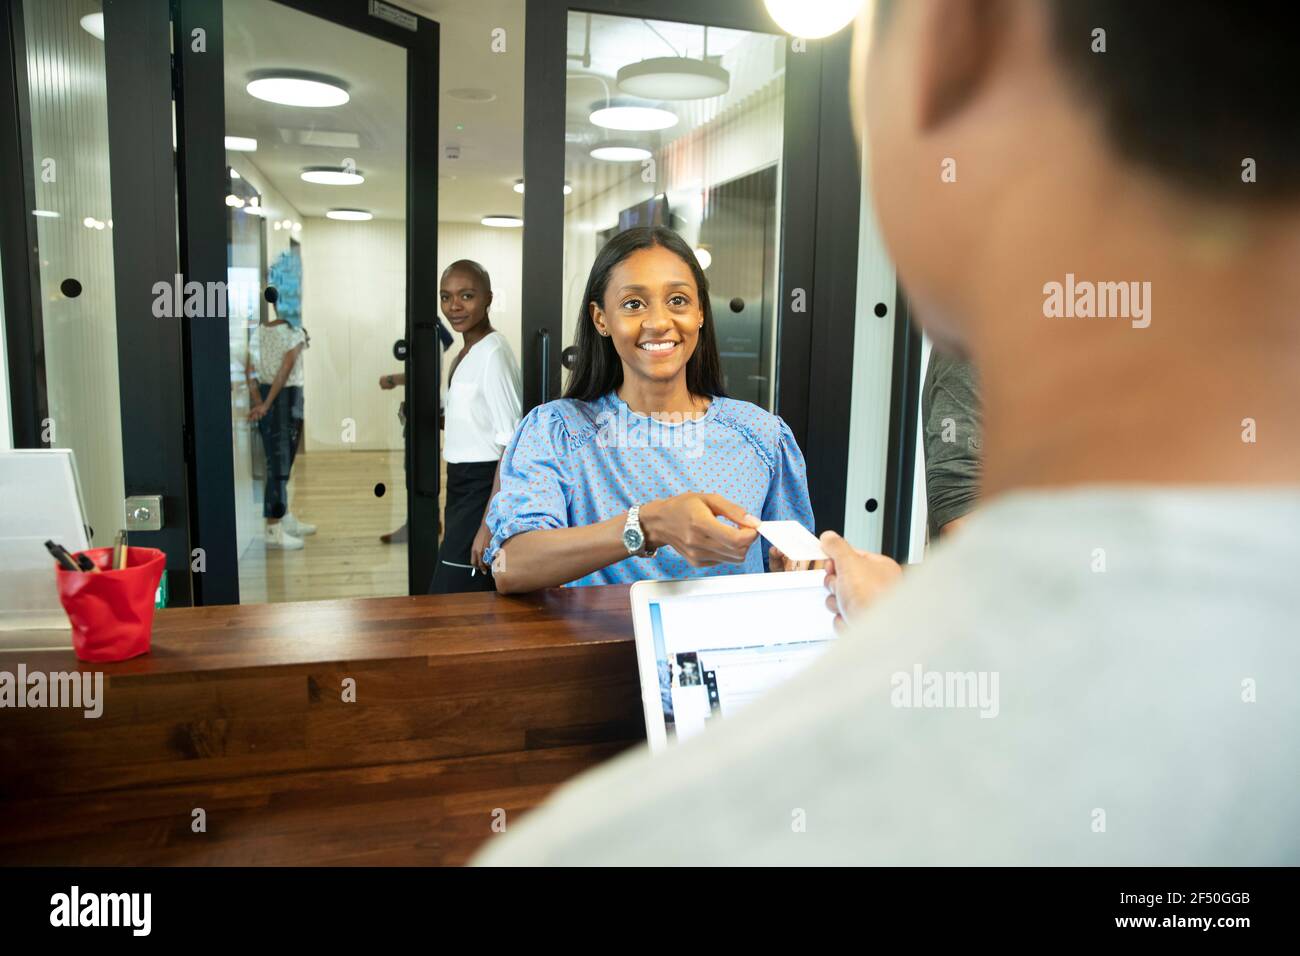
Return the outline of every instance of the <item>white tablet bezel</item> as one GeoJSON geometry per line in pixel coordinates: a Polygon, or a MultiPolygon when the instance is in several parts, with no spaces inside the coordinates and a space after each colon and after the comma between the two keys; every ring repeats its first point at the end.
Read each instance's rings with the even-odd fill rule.
{"type": "Polygon", "coordinates": [[[649,607],[651,602],[668,597],[678,597],[702,594],[734,594],[758,591],[767,592],[784,589],[801,589],[824,586],[825,570],[775,572],[737,575],[722,575],[672,581],[646,580],[636,582],[631,586],[630,593],[636,651],[647,737],[651,750],[657,752],[665,750],[668,745],[649,607]]]}

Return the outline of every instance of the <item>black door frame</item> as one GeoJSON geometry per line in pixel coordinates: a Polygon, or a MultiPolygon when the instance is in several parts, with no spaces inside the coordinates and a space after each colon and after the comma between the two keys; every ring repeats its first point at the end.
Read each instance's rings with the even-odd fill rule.
{"type": "Polygon", "coordinates": [[[9,185],[0,189],[0,261],[2,267],[6,342],[11,409],[11,432],[15,448],[40,448],[43,421],[49,416],[45,382],[43,316],[41,305],[37,230],[31,211],[36,208],[34,172],[30,146],[30,123],[26,47],[21,0],[0,0],[0,182],[9,185]]]}
{"type": "MultiPolygon", "coordinates": [[[[281,5],[403,48],[407,55],[407,105],[406,398],[408,421],[407,457],[408,593],[424,594],[435,570],[439,519],[440,437],[437,429],[441,367],[437,336],[437,240],[439,24],[376,0],[270,0],[281,5]]],[[[177,62],[178,181],[184,201],[182,244],[190,253],[186,278],[226,280],[224,124],[211,123],[210,116],[224,116],[224,64],[220,48],[222,0],[170,0],[176,6],[176,49],[182,52],[177,62]],[[208,31],[207,53],[190,52],[190,31],[201,25],[208,31]]],[[[201,343],[192,337],[186,359],[191,373],[196,497],[195,528],[216,535],[221,547],[208,551],[202,603],[238,603],[238,582],[231,446],[229,347],[225,323],[207,323],[208,336],[201,343]],[[199,465],[205,461],[214,470],[206,473],[199,465]]]]}
{"type": "MultiPolygon", "coordinates": [[[[787,39],[782,174],[782,239],[777,266],[779,299],[776,409],[791,429],[807,460],[811,499],[819,530],[840,528],[845,505],[856,292],[861,175],[848,112],[850,30],[823,41],[804,40],[800,51],[787,39]],[[792,292],[804,289],[807,312],[792,312],[792,292]]],[[[523,280],[527,292],[522,312],[524,410],[560,396],[564,211],[563,200],[568,16],[571,11],[693,23],[781,35],[760,0],[710,5],[691,0],[526,0],[524,180],[530,185],[524,194],[523,280]]],[[[896,505],[893,496],[883,496],[887,508],[896,505]]]]}

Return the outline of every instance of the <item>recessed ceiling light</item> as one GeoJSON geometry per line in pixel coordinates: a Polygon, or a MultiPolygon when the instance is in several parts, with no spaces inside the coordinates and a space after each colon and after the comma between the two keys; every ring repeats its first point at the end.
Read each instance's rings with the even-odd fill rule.
{"type": "Polygon", "coordinates": [[[241,198],[232,194],[228,194],[225,199],[226,205],[233,208],[239,208],[244,206],[244,200],[241,198]]]}
{"type": "Polygon", "coordinates": [[[100,41],[104,41],[104,15],[101,11],[82,16],[79,21],[82,28],[100,41]]]}
{"type": "Polygon", "coordinates": [[[482,103],[494,101],[498,96],[494,91],[484,88],[454,88],[446,91],[446,95],[450,98],[466,102],[482,103]]]}
{"type": "Polygon", "coordinates": [[[246,151],[251,152],[257,150],[257,141],[255,138],[235,136],[225,136],[224,141],[225,149],[231,151],[246,151]]]}
{"type": "Polygon", "coordinates": [[[809,3],[805,0],[764,0],[767,11],[781,29],[794,36],[809,39],[823,38],[837,32],[853,20],[863,4],[863,0],[822,0],[816,3],[809,3]]]}
{"type": "Polygon", "coordinates": [[[340,106],[349,102],[350,95],[342,82],[333,78],[289,71],[277,71],[257,75],[247,84],[246,91],[255,98],[281,105],[311,108],[320,108],[340,106]]]}
{"type": "Polygon", "coordinates": [[[504,228],[515,228],[522,227],[523,223],[522,219],[516,216],[500,215],[491,215],[481,218],[481,224],[485,226],[504,228]]]}
{"type": "Polygon", "coordinates": [[[612,162],[628,162],[646,159],[652,156],[651,151],[640,147],[621,145],[612,145],[606,144],[592,149],[589,154],[595,159],[612,162]]]}
{"type": "MultiPolygon", "coordinates": [[[[517,179],[512,188],[516,193],[523,194],[525,190],[523,179],[517,179]]],[[[570,183],[566,181],[563,185],[563,195],[569,195],[574,191],[570,183]]]]}
{"type": "Polygon", "coordinates": [[[655,107],[620,105],[612,105],[594,110],[589,116],[591,123],[604,128],[626,131],[649,131],[666,129],[676,125],[680,119],[676,114],[668,110],[655,107]]]}
{"type": "MultiPolygon", "coordinates": [[[[331,209],[326,212],[326,217],[330,219],[344,221],[368,221],[373,219],[373,214],[365,210],[353,209],[331,209]]],[[[296,223],[295,227],[295,231],[298,227],[296,223]]]]}
{"type": "Polygon", "coordinates": [[[630,95],[655,100],[676,100],[701,99],[721,95],[729,89],[730,76],[727,70],[713,63],[682,57],[662,57],[645,60],[622,67],[617,74],[617,86],[619,90],[630,95]]]}
{"type": "Polygon", "coordinates": [[[32,211],[33,216],[44,218],[59,218],[60,214],[56,211],[37,209],[32,211]]]}
{"type": "Polygon", "coordinates": [[[693,250],[693,251],[700,266],[701,270],[707,270],[711,263],[711,253],[706,249],[702,247],[693,250]]]}
{"type": "Polygon", "coordinates": [[[316,184],[343,186],[362,184],[365,180],[363,174],[355,170],[350,170],[339,167],[307,167],[302,170],[300,177],[303,181],[316,184]]]}

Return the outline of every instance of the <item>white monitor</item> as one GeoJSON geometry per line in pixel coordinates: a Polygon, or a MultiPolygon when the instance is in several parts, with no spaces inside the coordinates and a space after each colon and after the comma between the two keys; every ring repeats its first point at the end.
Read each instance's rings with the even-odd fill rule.
{"type": "Polygon", "coordinates": [[[833,615],[827,607],[824,570],[708,577],[679,581],[640,581],[630,588],[637,654],[648,740],[653,751],[663,750],[672,742],[705,732],[710,723],[724,719],[755,702],[768,689],[788,679],[818,657],[835,637],[833,615]]]}
{"type": "Polygon", "coordinates": [[[0,450],[0,630],[51,629],[70,632],[70,623],[60,603],[55,582],[54,561],[43,544],[52,539],[74,553],[90,547],[84,510],[73,452],[69,449],[0,450]]]}

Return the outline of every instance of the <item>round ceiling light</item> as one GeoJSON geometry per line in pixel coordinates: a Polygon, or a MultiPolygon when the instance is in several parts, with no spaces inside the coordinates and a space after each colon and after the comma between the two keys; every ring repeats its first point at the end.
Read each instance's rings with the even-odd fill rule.
{"type": "Polygon", "coordinates": [[[663,57],[645,60],[619,68],[616,81],[618,89],[624,93],[651,100],[685,100],[707,98],[727,93],[731,78],[728,71],[718,65],[704,61],[681,57],[663,57]]]}
{"type": "Polygon", "coordinates": [[[590,114],[590,120],[593,124],[604,128],[623,131],[650,131],[666,129],[676,125],[680,118],[674,113],[663,108],[635,105],[610,105],[594,109],[590,114]]]}
{"type": "Polygon", "coordinates": [[[363,174],[355,169],[350,170],[340,167],[308,167],[301,170],[300,177],[305,182],[324,185],[343,186],[357,185],[365,182],[363,174]]]}
{"type": "MultiPolygon", "coordinates": [[[[368,211],[356,209],[331,209],[326,212],[326,217],[330,219],[342,221],[368,221],[373,219],[373,214],[368,211]]],[[[296,222],[294,228],[297,229],[296,222]]]]}
{"type": "Polygon", "coordinates": [[[516,228],[524,226],[521,218],[515,216],[503,215],[491,215],[485,216],[481,219],[481,225],[500,228],[516,228]]]}
{"type": "Polygon", "coordinates": [[[701,270],[708,270],[712,260],[711,254],[707,248],[700,247],[693,250],[693,251],[700,266],[701,270]]]}
{"type": "Polygon", "coordinates": [[[863,5],[863,0],[765,0],[765,5],[769,14],[779,27],[790,35],[807,39],[823,38],[839,31],[854,19],[863,5]]]}
{"type": "Polygon", "coordinates": [[[224,139],[225,149],[229,151],[246,151],[251,152],[257,150],[257,139],[249,137],[227,136],[224,139]]]}
{"type": "Polygon", "coordinates": [[[247,92],[255,98],[281,105],[310,108],[322,108],[340,106],[349,102],[350,95],[342,81],[324,76],[286,71],[277,71],[255,75],[246,86],[247,92]]]}
{"type": "MultiPolygon", "coordinates": [[[[519,179],[514,182],[512,189],[517,193],[523,194],[525,190],[523,179],[519,179]]],[[[566,180],[563,185],[563,195],[570,195],[573,191],[571,184],[566,180]]]]}
{"type": "Polygon", "coordinates": [[[628,162],[649,159],[652,155],[650,150],[641,147],[612,144],[604,144],[590,150],[590,155],[597,160],[612,162],[628,162]]]}
{"type": "Polygon", "coordinates": [[[104,41],[104,14],[100,12],[88,14],[80,18],[79,23],[82,28],[100,41],[104,41]]]}

